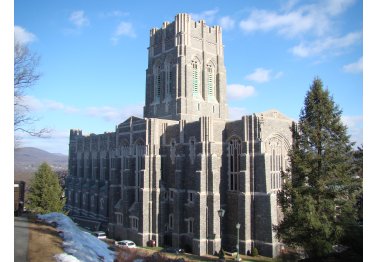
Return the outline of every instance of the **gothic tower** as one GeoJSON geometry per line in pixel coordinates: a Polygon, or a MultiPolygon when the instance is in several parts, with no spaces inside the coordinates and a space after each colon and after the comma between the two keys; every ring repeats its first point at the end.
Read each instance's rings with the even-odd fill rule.
{"type": "Polygon", "coordinates": [[[225,70],[221,28],[218,26],[208,27],[203,20],[197,22],[192,20],[189,14],[178,14],[172,23],[164,22],[161,29],[152,28],[150,32],[150,45],[148,55],[148,67],[146,71],[146,91],[144,113],[144,117],[151,118],[159,118],[175,120],[197,121],[202,116],[209,116],[215,119],[227,120],[226,85],[226,74],[225,70]]]}
{"type": "Polygon", "coordinates": [[[146,71],[146,88],[144,118],[130,117],[115,127],[115,131],[102,134],[83,135],[81,130],[71,130],[69,144],[69,175],[66,181],[66,207],[72,217],[83,226],[89,226],[94,230],[107,230],[110,237],[117,240],[130,239],[140,246],[144,246],[152,239],[157,246],[182,247],[187,251],[198,255],[213,254],[222,248],[229,250],[239,242],[240,252],[245,254],[256,246],[261,254],[275,257],[284,246],[275,237],[274,227],[282,218],[276,197],[282,183],[280,172],[288,166],[288,150],[292,142],[291,129],[292,121],[275,110],[244,116],[239,120],[228,121],[226,97],[226,75],[221,30],[220,26],[208,27],[203,20],[196,22],[187,14],[178,14],[172,23],[164,22],[161,29],[151,29],[148,53],[148,67],[146,71]],[[220,218],[218,212],[221,208],[227,211],[220,218]],[[238,223],[242,227],[238,237],[236,228],[238,223]]]}

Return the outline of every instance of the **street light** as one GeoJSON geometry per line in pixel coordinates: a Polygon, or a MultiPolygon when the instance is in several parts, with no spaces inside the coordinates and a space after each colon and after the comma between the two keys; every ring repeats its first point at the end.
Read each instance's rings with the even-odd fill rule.
{"type": "Polygon", "coordinates": [[[236,224],[237,234],[237,246],[236,244],[237,251],[237,255],[235,261],[241,261],[241,258],[239,256],[239,230],[241,225],[238,223],[236,224]]]}
{"type": "Polygon", "coordinates": [[[222,218],[224,217],[225,211],[225,210],[221,208],[221,209],[218,210],[218,214],[220,219],[220,230],[221,246],[219,254],[219,258],[222,259],[224,258],[224,253],[222,247],[222,218]]]}

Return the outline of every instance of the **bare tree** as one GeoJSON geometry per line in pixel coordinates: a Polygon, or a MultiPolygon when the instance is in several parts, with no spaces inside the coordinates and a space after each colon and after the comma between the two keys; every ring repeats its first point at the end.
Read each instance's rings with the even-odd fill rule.
{"type": "MultiPolygon", "coordinates": [[[[15,40],[14,49],[14,128],[15,134],[24,133],[33,136],[42,137],[49,133],[49,130],[45,128],[39,130],[34,128],[33,125],[39,119],[32,116],[30,107],[25,100],[26,91],[38,81],[41,75],[37,70],[37,66],[39,65],[40,57],[35,53],[31,52],[27,46],[15,40]]],[[[20,138],[16,136],[15,140],[16,146],[20,143],[20,138]]]]}

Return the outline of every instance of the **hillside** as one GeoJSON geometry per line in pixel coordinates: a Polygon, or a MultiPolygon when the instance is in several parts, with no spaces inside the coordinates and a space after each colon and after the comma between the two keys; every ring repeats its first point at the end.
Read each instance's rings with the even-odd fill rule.
{"type": "Polygon", "coordinates": [[[20,180],[29,181],[32,175],[38,168],[41,163],[46,162],[51,166],[54,171],[64,171],[68,169],[68,156],[61,154],[51,153],[37,148],[29,147],[25,147],[21,148],[14,149],[14,172],[15,180],[20,180]]]}

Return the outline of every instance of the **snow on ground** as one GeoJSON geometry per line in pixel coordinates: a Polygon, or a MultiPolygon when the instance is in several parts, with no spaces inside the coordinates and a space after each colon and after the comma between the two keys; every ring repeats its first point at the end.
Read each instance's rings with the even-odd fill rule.
{"type": "Polygon", "coordinates": [[[54,256],[57,262],[80,262],[80,260],[79,260],[75,257],[71,255],[64,253],[60,253],[62,254],[58,254],[54,256]]]}
{"type": "Polygon", "coordinates": [[[66,253],[63,253],[55,256],[56,260],[60,262],[75,262],[79,261],[84,262],[99,262],[97,261],[113,262],[115,257],[115,252],[108,249],[108,245],[104,242],[92,235],[79,229],[73,221],[67,216],[63,214],[59,213],[51,213],[43,215],[38,215],[38,218],[50,223],[56,222],[58,231],[62,231],[61,235],[63,239],[63,248],[66,253]]]}

